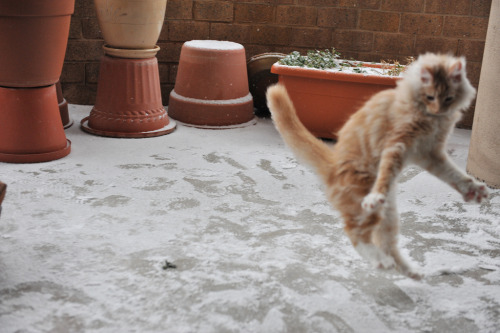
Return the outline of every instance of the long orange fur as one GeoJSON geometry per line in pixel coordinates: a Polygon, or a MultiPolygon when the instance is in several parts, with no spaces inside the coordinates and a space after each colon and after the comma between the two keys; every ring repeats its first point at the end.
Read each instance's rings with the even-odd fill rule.
{"type": "Polygon", "coordinates": [[[299,159],[312,166],[326,185],[327,197],[334,207],[340,211],[345,224],[344,229],[357,251],[379,268],[395,268],[411,278],[419,279],[423,276],[408,264],[399,251],[397,244],[399,229],[399,219],[395,202],[395,180],[407,163],[417,164],[447,183],[461,193],[466,201],[474,200],[478,202],[487,197],[486,187],[459,170],[445,152],[446,139],[454,126],[475,97],[475,90],[468,81],[465,70],[465,59],[429,53],[421,56],[410,66],[395,88],[381,92],[373,96],[352,116],[338,133],[338,141],[332,149],[310,133],[300,121],[284,86],[277,84],[267,90],[267,100],[276,127],[287,144],[299,159]]]}

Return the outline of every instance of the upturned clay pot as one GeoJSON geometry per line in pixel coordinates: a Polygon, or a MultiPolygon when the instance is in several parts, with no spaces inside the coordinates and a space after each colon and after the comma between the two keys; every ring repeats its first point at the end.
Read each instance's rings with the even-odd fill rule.
{"type": "Polygon", "coordinates": [[[13,1],[0,1],[0,86],[9,87],[35,87],[51,85],[57,82],[61,74],[68,38],[71,15],[74,10],[74,0],[17,0],[13,1]]]}
{"type": "Polygon", "coordinates": [[[245,50],[242,45],[225,41],[195,40],[184,43],[181,52],[175,86],[170,95],[168,111],[171,117],[185,124],[201,127],[231,126],[245,124],[254,120],[253,105],[253,98],[249,91],[248,80],[246,66],[245,50]]]}
{"type": "Polygon", "coordinates": [[[0,115],[0,161],[15,163],[28,163],[49,161],[61,158],[70,153],[70,142],[66,138],[61,121],[57,100],[55,84],[47,87],[35,88],[6,88],[0,87],[0,104],[2,108],[0,115]]]}
{"type": "Polygon", "coordinates": [[[153,49],[159,37],[163,25],[167,0],[94,0],[99,25],[104,39],[107,45],[113,48],[138,49],[153,49]]]}
{"type": "MultiPolygon", "coordinates": [[[[300,67],[286,66],[277,63],[272,66],[271,72],[279,75],[279,82],[285,86],[299,118],[306,128],[317,137],[336,139],[336,134],[353,113],[357,111],[363,104],[367,100],[374,94],[385,89],[394,88],[399,77],[391,76],[368,75],[356,73],[337,72],[300,67]]],[[[381,68],[382,64],[367,64],[363,66],[381,68]]]]}
{"type": "Polygon", "coordinates": [[[162,104],[157,58],[141,59],[126,59],[103,56],[101,61],[96,102],[89,116],[83,119],[81,123],[83,130],[93,134],[112,137],[130,137],[134,138],[158,136],[170,133],[175,129],[175,122],[170,120],[162,104]]]}

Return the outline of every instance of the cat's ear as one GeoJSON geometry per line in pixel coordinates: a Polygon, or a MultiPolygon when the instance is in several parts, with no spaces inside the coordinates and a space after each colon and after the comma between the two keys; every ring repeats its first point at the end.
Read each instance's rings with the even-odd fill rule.
{"type": "Polygon", "coordinates": [[[464,74],[463,68],[464,68],[463,60],[461,59],[460,59],[455,62],[449,67],[449,76],[454,83],[459,83],[462,81],[462,77],[464,74]]]}
{"type": "Polygon", "coordinates": [[[433,78],[433,76],[431,70],[428,68],[423,67],[421,70],[421,76],[420,74],[422,84],[425,86],[432,84],[433,78]]]}

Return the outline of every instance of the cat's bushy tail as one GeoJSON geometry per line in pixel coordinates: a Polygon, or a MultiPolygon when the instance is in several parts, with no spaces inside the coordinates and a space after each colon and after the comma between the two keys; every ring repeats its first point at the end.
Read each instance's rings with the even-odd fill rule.
{"type": "Polygon", "coordinates": [[[271,112],[274,123],[286,144],[292,149],[297,158],[311,166],[316,170],[318,174],[327,179],[331,173],[334,162],[334,158],[332,149],[308,131],[298,118],[296,111],[290,98],[284,86],[279,83],[268,88],[266,95],[268,106],[271,112]]]}

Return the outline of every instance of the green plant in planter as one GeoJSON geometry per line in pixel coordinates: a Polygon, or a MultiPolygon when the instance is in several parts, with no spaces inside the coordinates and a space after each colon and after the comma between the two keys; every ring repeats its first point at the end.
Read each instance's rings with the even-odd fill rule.
{"type": "MultiPolygon", "coordinates": [[[[322,70],[333,69],[337,71],[343,71],[347,69],[355,73],[367,73],[365,63],[354,60],[348,60],[340,59],[341,55],[334,47],[330,50],[309,50],[305,56],[301,55],[298,51],[294,51],[285,57],[278,61],[280,65],[293,66],[313,68],[322,70]]],[[[371,69],[379,75],[398,76],[404,71],[405,66],[400,64],[398,61],[383,61],[382,60],[380,70],[371,69]]]]}

